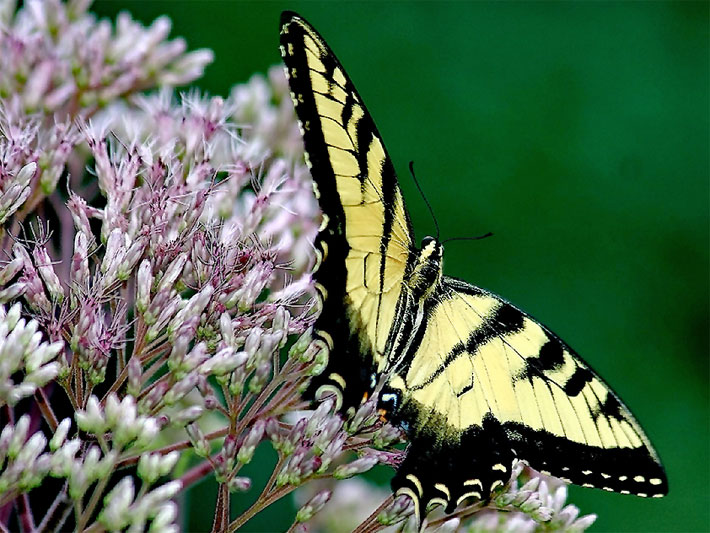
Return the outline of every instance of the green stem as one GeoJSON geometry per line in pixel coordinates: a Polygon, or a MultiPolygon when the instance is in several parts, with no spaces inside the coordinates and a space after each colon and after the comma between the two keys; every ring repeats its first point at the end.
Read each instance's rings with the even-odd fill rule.
{"type": "Polygon", "coordinates": [[[231,533],[238,529],[254,516],[276,501],[287,495],[295,490],[296,486],[285,486],[276,490],[261,502],[261,497],[246,511],[235,520],[229,524],[227,531],[231,533]]]}
{"type": "Polygon", "coordinates": [[[40,523],[37,527],[37,531],[41,532],[48,531],[48,527],[55,517],[60,505],[67,502],[66,491],[67,491],[68,481],[64,485],[57,495],[47,511],[44,517],[40,523]]]}
{"type": "MultiPolygon", "coordinates": [[[[175,450],[179,451],[185,449],[190,448],[192,445],[189,440],[185,440],[171,445],[156,449],[151,451],[151,453],[159,453],[163,455],[175,450]]],[[[116,469],[122,468],[136,464],[142,455],[135,455],[124,459],[117,463],[116,469]]],[[[225,427],[206,434],[205,437],[208,440],[223,437],[228,434],[228,428],[225,427]]]]}
{"type": "Polygon", "coordinates": [[[382,504],[357,526],[353,533],[369,533],[377,531],[385,527],[380,524],[375,524],[373,530],[373,523],[376,522],[378,515],[388,506],[392,504],[394,497],[391,495],[383,501],[382,504]]]}
{"type": "Polygon", "coordinates": [[[83,532],[96,507],[97,506],[102,495],[111,476],[106,476],[100,479],[92,495],[88,505],[84,510],[77,524],[76,530],[79,532],[83,532]]]}

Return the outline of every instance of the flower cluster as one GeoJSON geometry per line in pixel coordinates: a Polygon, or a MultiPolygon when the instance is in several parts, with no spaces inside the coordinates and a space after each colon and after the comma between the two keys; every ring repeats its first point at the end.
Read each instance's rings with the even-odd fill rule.
{"type": "Polygon", "coordinates": [[[534,532],[543,525],[546,530],[575,532],[583,531],[594,523],[596,516],[592,514],[579,517],[579,509],[573,504],[565,505],[567,497],[567,486],[558,479],[540,474],[525,466],[525,462],[517,461],[513,466],[512,478],[506,490],[495,498],[489,511],[479,513],[466,530],[471,532],[488,531],[534,532]],[[520,479],[525,480],[519,488],[520,479]]]}
{"type": "Polygon", "coordinates": [[[99,21],[87,11],[91,1],[29,0],[17,11],[14,0],[7,0],[0,7],[0,188],[0,225],[23,205],[19,212],[18,223],[55,189],[67,166],[77,177],[81,177],[81,165],[85,157],[76,157],[75,149],[81,140],[72,122],[78,117],[91,117],[103,108],[121,98],[152,87],[183,85],[199,77],[214,55],[208,49],[186,53],[186,43],[181,39],[166,41],[171,22],[166,18],[159,18],[147,29],[124,13],[120,15],[115,28],[106,20],[99,21]]]}
{"type": "MultiPolygon", "coordinates": [[[[334,412],[333,400],[326,399],[312,412],[301,396],[311,377],[323,370],[327,356],[309,332],[316,312],[310,275],[318,214],[285,79],[280,67],[235,88],[228,98],[208,98],[194,92],[176,98],[169,86],[193,81],[211,59],[210,51],[186,52],[182,40],[166,41],[170,23],[162,18],[146,29],[122,13],[115,26],[89,15],[87,1],[30,0],[17,9],[10,1],[0,5],[0,425],[0,529],[150,530],[171,532],[180,529],[174,496],[209,476],[220,485],[213,529],[234,531],[274,502],[310,482],[318,489],[301,500],[291,530],[326,527],[328,515],[343,506],[340,487],[352,486],[350,478],[379,464],[395,466],[402,460],[401,431],[380,421],[372,397],[347,419],[334,412]],[[241,471],[266,442],[279,454],[271,477],[252,506],[236,519],[229,516],[230,499],[251,488],[252,480],[241,471]],[[59,482],[46,510],[42,486],[59,482]],[[37,506],[47,511],[37,524],[33,511],[37,506]]],[[[564,493],[529,483],[501,495],[490,507],[514,512],[527,520],[581,529],[589,522],[562,505],[564,493]]],[[[411,501],[382,494],[385,502],[367,518],[360,513],[358,531],[377,531],[390,526],[414,527],[411,501]]],[[[471,527],[486,528],[491,515],[477,507],[471,527]]],[[[458,516],[434,525],[449,528],[458,516]]]]}
{"type": "Polygon", "coordinates": [[[422,525],[415,521],[410,500],[406,497],[392,498],[387,499],[387,490],[377,489],[357,478],[338,484],[332,492],[317,484],[308,491],[304,491],[301,497],[305,509],[309,509],[314,505],[310,501],[319,501],[327,497],[334,505],[325,508],[310,523],[318,531],[345,530],[392,532],[399,531],[414,533],[421,530],[431,533],[453,533],[516,532],[555,531],[582,532],[594,523],[596,515],[579,516],[579,509],[573,504],[566,504],[567,486],[558,479],[543,475],[531,469],[522,461],[516,461],[513,466],[510,480],[488,504],[478,502],[458,508],[452,515],[445,515],[439,507],[430,511],[422,525]],[[368,509],[373,509],[385,499],[385,504],[367,518],[368,509]]]}
{"type": "MultiPolygon", "coordinates": [[[[0,406],[7,405],[14,406],[22,399],[33,395],[36,391],[54,379],[59,373],[60,363],[55,360],[63,348],[63,342],[46,343],[42,341],[42,335],[35,320],[26,321],[21,315],[20,303],[14,305],[6,312],[5,307],[0,305],[0,406]],[[15,377],[21,377],[21,381],[15,382],[15,377]]],[[[11,273],[14,268],[21,268],[10,263],[2,270],[6,273],[11,273]]]]}

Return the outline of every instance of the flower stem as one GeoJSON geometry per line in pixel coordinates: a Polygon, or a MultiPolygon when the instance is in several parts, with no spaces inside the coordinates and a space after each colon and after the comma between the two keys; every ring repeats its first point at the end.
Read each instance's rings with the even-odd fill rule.
{"type": "Polygon", "coordinates": [[[111,476],[107,476],[100,479],[95,489],[87,506],[82,513],[80,521],[77,524],[76,531],[82,532],[93,513],[96,506],[99,502],[102,495],[111,476]]]}
{"type": "Polygon", "coordinates": [[[205,477],[208,473],[212,471],[214,467],[212,462],[208,460],[205,460],[180,476],[179,480],[182,484],[183,490],[189,487],[189,486],[205,477]]]}
{"type": "Polygon", "coordinates": [[[29,499],[28,493],[24,493],[16,500],[18,507],[19,520],[23,531],[34,532],[35,528],[34,519],[29,499]]]}
{"type": "Polygon", "coordinates": [[[59,423],[55,414],[50,404],[44,388],[38,388],[34,396],[37,405],[50,429],[52,432],[56,431],[59,423]]]}
{"type": "Polygon", "coordinates": [[[254,516],[273,503],[292,492],[297,487],[293,486],[287,485],[277,489],[266,497],[263,501],[261,496],[252,506],[235,520],[229,524],[227,531],[230,533],[235,531],[238,529],[254,516]]]}
{"type": "Polygon", "coordinates": [[[42,520],[38,526],[36,530],[41,532],[48,531],[48,527],[50,523],[54,519],[57,512],[61,504],[67,502],[66,494],[68,483],[69,482],[65,482],[64,486],[59,492],[50,506],[42,520]]]}
{"type": "Polygon", "coordinates": [[[357,527],[352,533],[369,533],[377,531],[383,527],[385,527],[375,523],[379,514],[388,506],[392,504],[393,500],[393,496],[391,495],[383,501],[381,505],[362,522],[357,527]]]}
{"type": "Polygon", "coordinates": [[[212,533],[219,533],[223,531],[229,522],[230,500],[230,493],[226,484],[222,482],[219,486],[214,518],[212,533]]]}

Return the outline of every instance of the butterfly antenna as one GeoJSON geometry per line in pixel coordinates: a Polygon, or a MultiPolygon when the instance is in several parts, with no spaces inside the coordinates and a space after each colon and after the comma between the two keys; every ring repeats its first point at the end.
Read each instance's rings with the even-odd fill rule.
{"type": "Polygon", "coordinates": [[[440,239],[440,231],[438,223],[432,207],[422,189],[416,177],[414,170],[414,162],[410,160],[409,165],[410,172],[412,176],[416,186],[426,205],[431,215],[435,225],[436,229],[436,236],[438,242],[440,239]]]}
{"type": "Polygon", "coordinates": [[[471,237],[455,237],[447,239],[441,242],[442,245],[448,242],[466,240],[480,240],[493,236],[493,232],[488,232],[482,235],[471,237]]]}

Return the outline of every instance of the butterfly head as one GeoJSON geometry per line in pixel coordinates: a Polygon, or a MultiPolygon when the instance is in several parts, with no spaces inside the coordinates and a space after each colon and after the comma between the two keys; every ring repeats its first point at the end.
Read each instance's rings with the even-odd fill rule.
{"type": "Polygon", "coordinates": [[[429,296],[441,281],[442,273],[443,246],[436,238],[428,236],[423,239],[420,251],[416,259],[412,273],[408,281],[408,285],[415,299],[420,300],[429,296]]]}
{"type": "Polygon", "coordinates": [[[435,237],[427,236],[422,239],[420,255],[440,262],[442,257],[443,251],[443,246],[435,237]]]}

